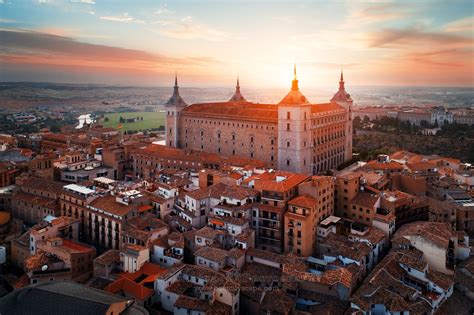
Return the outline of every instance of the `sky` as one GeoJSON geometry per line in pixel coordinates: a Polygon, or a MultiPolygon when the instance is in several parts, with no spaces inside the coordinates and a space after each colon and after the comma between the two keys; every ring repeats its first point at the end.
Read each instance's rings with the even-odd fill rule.
{"type": "Polygon", "coordinates": [[[35,81],[73,83],[147,85],[165,86],[172,85],[174,73],[178,73],[180,85],[201,87],[212,86],[233,86],[238,75],[242,86],[263,87],[290,87],[293,74],[293,64],[296,64],[300,87],[336,86],[342,68],[347,84],[357,86],[369,85],[386,86],[474,86],[474,1],[447,0],[443,1],[277,1],[205,1],[171,1],[167,2],[135,0],[131,1],[73,0],[0,0],[0,81],[35,81]]]}

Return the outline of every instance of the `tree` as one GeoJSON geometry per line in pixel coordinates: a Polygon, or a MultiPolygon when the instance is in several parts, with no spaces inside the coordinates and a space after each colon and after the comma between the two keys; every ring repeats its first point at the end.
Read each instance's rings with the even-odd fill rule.
{"type": "Polygon", "coordinates": [[[421,120],[420,122],[420,126],[423,128],[429,128],[430,126],[429,122],[426,120],[421,120]]]}
{"type": "Polygon", "coordinates": [[[370,121],[370,117],[366,115],[363,117],[363,122],[364,124],[368,124],[370,121]]]}
{"type": "Polygon", "coordinates": [[[106,116],[104,119],[104,122],[108,122],[109,120],[108,116],[107,118],[106,116]]]}
{"type": "Polygon", "coordinates": [[[126,122],[125,121],[125,120],[121,115],[119,118],[119,122],[122,123],[126,122]]]}
{"type": "Polygon", "coordinates": [[[49,129],[50,129],[51,132],[60,132],[61,130],[60,125],[58,124],[52,124],[49,129]]]}
{"type": "Polygon", "coordinates": [[[353,121],[353,129],[357,129],[361,128],[361,118],[358,116],[356,116],[353,121]]]}

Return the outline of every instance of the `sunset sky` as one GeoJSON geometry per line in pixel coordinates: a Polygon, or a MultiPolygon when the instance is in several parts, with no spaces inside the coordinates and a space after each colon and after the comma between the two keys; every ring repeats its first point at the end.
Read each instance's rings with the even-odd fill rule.
{"type": "Polygon", "coordinates": [[[293,63],[297,64],[300,86],[335,86],[342,67],[347,81],[353,85],[382,85],[473,86],[474,82],[474,1],[363,1],[177,1],[161,2],[155,1],[45,0],[29,1],[0,0],[0,81],[31,81],[151,85],[171,85],[173,75],[177,70],[182,86],[233,86],[238,75],[243,86],[262,87],[289,87],[292,76],[293,63]]]}

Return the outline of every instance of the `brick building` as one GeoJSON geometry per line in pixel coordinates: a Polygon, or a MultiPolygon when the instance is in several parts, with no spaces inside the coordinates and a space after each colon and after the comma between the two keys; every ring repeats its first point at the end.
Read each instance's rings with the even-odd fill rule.
{"type": "Polygon", "coordinates": [[[179,94],[177,80],[175,80],[174,93],[166,104],[166,144],[173,147],[255,159],[265,162],[270,167],[282,170],[308,174],[317,174],[333,168],[352,157],[352,120],[351,116],[353,100],[345,90],[342,72],[338,91],[328,104],[311,104],[299,90],[295,67],[294,78],[290,92],[277,104],[264,104],[248,102],[241,94],[238,81],[234,96],[227,102],[222,102],[187,105],[179,94]]]}

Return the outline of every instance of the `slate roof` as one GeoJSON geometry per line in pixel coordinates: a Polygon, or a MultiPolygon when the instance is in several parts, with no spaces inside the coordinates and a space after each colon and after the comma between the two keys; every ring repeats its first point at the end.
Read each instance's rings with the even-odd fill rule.
{"type": "MultiPolygon", "coordinates": [[[[30,314],[34,315],[45,314],[76,314],[80,315],[89,314],[105,314],[111,305],[125,301],[133,301],[123,297],[107,293],[103,291],[68,281],[51,281],[32,285],[14,291],[3,297],[0,301],[0,313],[5,314],[30,314]]],[[[132,309],[127,314],[147,314],[146,310],[132,306],[132,309]]]]}

